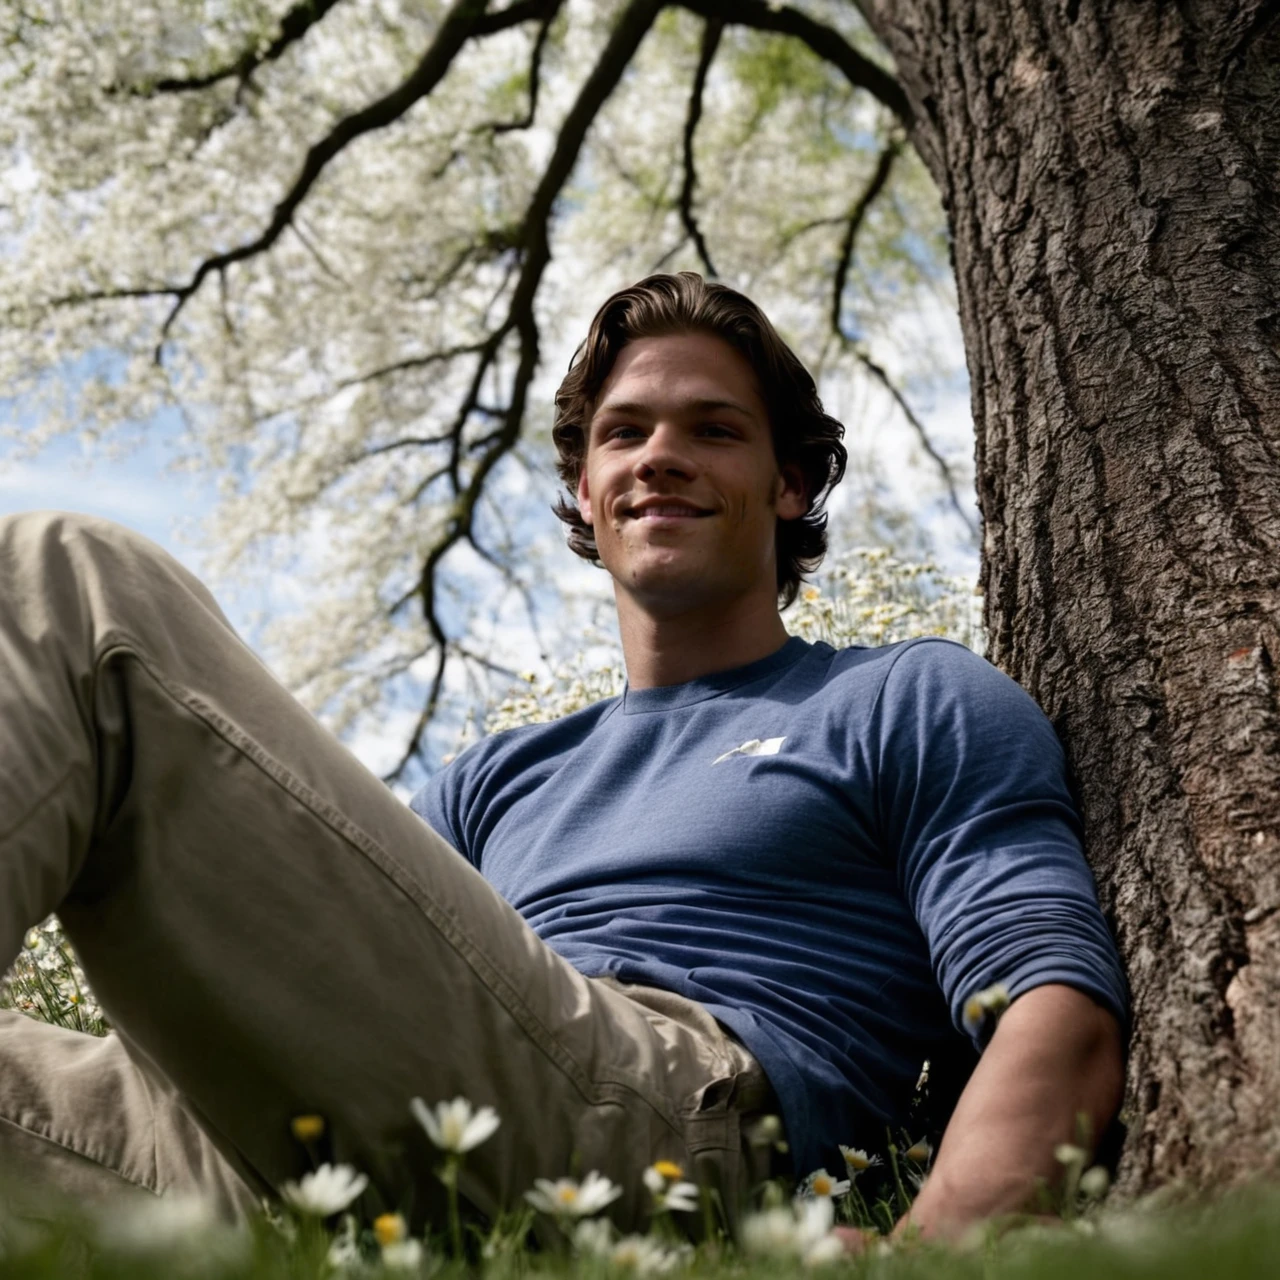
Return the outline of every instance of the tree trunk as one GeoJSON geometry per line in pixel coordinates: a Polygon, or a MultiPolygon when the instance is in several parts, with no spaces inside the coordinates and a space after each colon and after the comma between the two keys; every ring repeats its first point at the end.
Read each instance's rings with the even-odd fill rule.
{"type": "Polygon", "coordinates": [[[867,16],[893,55],[919,117],[915,138],[943,193],[950,217],[975,419],[990,657],[1038,698],[1064,738],[1080,792],[1091,859],[1129,971],[1135,1020],[1125,1117],[1132,1129],[1120,1177],[1131,1193],[1179,1178],[1214,1185],[1280,1166],[1280,642],[1280,6],[1273,0],[1226,5],[1216,0],[865,0],[867,16]]]}

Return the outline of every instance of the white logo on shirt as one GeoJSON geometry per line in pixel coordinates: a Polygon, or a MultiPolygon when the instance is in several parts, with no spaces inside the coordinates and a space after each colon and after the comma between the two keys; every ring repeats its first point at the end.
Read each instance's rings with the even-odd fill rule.
{"type": "Polygon", "coordinates": [[[713,766],[736,756],[767,756],[777,754],[785,741],[786,737],[776,737],[763,740],[756,739],[750,740],[735,748],[721,755],[713,761],[713,766]]]}

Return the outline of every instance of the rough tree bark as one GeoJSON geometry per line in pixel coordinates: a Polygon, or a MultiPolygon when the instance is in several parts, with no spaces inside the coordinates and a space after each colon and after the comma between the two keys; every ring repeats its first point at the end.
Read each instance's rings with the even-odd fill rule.
{"type": "Polygon", "coordinates": [[[1136,1021],[1126,1111],[1131,1130],[1121,1183],[1132,1192],[1180,1178],[1213,1185],[1280,1166],[1280,478],[1280,5],[1273,0],[866,0],[861,7],[894,57],[918,118],[914,138],[938,182],[949,212],[977,435],[978,488],[985,525],[984,583],[992,659],[1036,695],[1063,735],[1080,789],[1091,857],[1129,969],[1136,1021]]]}

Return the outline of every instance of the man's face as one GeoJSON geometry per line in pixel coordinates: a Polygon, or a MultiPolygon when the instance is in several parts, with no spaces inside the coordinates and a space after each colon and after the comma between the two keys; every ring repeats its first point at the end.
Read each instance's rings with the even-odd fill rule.
{"type": "Polygon", "coordinates": [[[586,459],[576,493],[584,519],[592,526],[600,559],[619,589],[654,614],[667,615],[760,593],[776,599],[775,521],[803,516],[806,506],[797,469],[778,469],[767,414],[752,368],[731,345],[712,335],[693,333],[634,340],[622,349],[601,391],[589,428],[586,459]]]}

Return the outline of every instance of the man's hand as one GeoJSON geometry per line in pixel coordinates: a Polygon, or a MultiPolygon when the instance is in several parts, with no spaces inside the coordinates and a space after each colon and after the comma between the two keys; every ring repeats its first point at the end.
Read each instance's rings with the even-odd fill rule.
{"type": "Polygon", "coordinates": [[[1114,1017],[1083,993],[1062,984],[1037,987],[1018,998],[1006,1011],[958,1103],[938,1151],[933,1170],[909,1214],[899,1221],[894,1236],[913,1228],[926,1238],[954,1239],[983,1219],[1028,1208],[1042,1185],[1055,1183],[1062,1170],[1053,1153],[1059,1143],[1081,1143],[1077,1117],[1088,1117],[1089,1141],[1096,1141],[1117,1112],[1123,1089],[1123,1049],[1120,1030],[1114,1017]]]}

